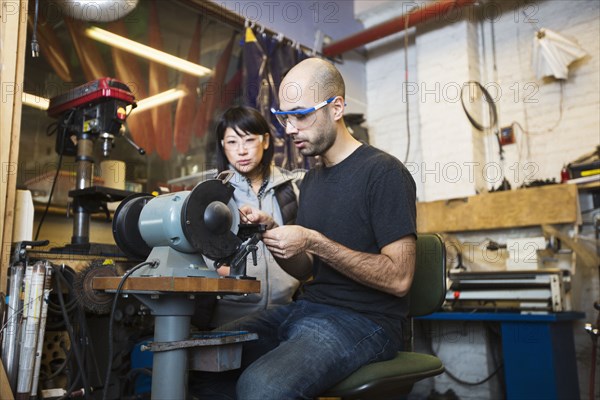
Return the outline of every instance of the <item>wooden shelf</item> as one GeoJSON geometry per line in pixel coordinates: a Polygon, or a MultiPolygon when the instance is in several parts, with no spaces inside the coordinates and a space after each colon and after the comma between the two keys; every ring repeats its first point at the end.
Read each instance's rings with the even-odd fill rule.
{"type": "MultiPolygon", "coordinates": [[[[67,207],[63,206],[51,205],[48,209],[48,214],[53,215],[58,215],[67,216],[67,207]]],[[[34,210],[36,215],[41,215],[44,213],[46,206],[39,203],[34,203],[34,210]]],[[[106,214],[102,212],[99,212],[90,214],[90,217],[95,220],[106,220],[106,214]]],[[[109,210],[111,219],[115,211],[109,210]]],[[[72,217],[72,213],[69,217],[69,221],[72,217]]]]}
{"type": "Polygon", "coordinates": [[[500,229],[548,224],[574,223],[579,220],[578,199],[578,189],[576,185],[570,184],[558,184],[508,191],[488,193],[457,199],[417,203],[417,219],[418,231],[422,233],[433,232],[449,232],[500,229]]]}

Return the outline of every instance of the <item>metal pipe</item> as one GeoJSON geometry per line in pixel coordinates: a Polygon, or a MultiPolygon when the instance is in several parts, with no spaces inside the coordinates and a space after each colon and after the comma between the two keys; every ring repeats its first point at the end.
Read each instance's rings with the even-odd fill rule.
{"type": "Polygon", "coordinates": [[[16,388],[18,369],[18,360],[19,356],[18,349],[18,342],[20,335],[20,316],[22,313],[22,305],[21,294],[25,267],[20,264],[9,267],[9,294],[6,327],[4,331],[2,347],[2,359],[12,391],[15,392],[16,388]]]}
{"type": "MultiPolygon", "coordinates": [[[[45,277],[45,266],[42,262],[38,262],[32,267],[31,278],[28,291],[26,288],[27,295],[25,298],[23,320],[22,326],[23,332],[23,341],[20,348],[18,375],[16,395],[16,399],[28,399],[30,396],[33,377],[40,319],[43,300],[45,277]]],[[[31,268],[28,265],[27,269],[31,268]]]]}
{"type": "Polygon", "coordinates": [[[323,54],[328,57],[333,57],[348,51],[398,32],[434,18],[441,16],[453,8],[460,8],[475,3],[476,0],[441,0],[423,7],[418,7],[404,15],[392,19],[386,22],[382,23],[330,44],[323,48],[323,54]]]}
{"type": "Polygon", "coordinates": [[[73,228],[73,233],[71,241],[72,244],[85,244],[89,243],[90,219],[90,214],[84,210],[82,206],[79,206],[78,209],[73,212],[74,223],[73,228]]]}
{"type": "MultiPolygon", "coordinates": [[[[154,352],[153,357],[152,388],[151,396],[152,400],[177,399],[182,399],[186,398],[188,377],[188,349],[171,350],[162,352],[154,352]]],[[[174,342],[188,339],[190,335],[190,316],[180,316],[156,316],[155,323],[154,340],[158,342],[174,342]]]]}
{"type": "MultiPolygon", "coordinates": [[[[154,299],[152,295],[138,294],[134,296],[150,309],[155,317],[153,342],[164,343],[176,342],[189,339],[190,335],[190,321],[194,311],[194,301],[188,296],[184,294],[166,294],[154,299]]],[[[188,352],[186,348],[161,352],[154,352],[153,357],[151,400],[183,399],[187,398],[188,366],[188,352]]]]}
{"type": "Polygon", "coordinates": [[[76,179],[76,189],[84,189],[91,186],[93,178],[93,163],[94,165],[93,157],[94,143],[91,136],[87,135],[83,135],[77,139],[77,153],[76,160],[77,164],[76,179]]]}
{"type": "Polygon", "coordinates": [[[37,348],[35,356],[35,360],[31,390],[31,398],[37,398],[38,388],[40,369],[41,367],[44,344],[45,331],[49,298],[52,288],[52,274],[53,270],[51,265],[46,260],[45,267],[45,281],[43,291],[43,299],[42,303],[41,314],[38,331],[37,348]]]}
{"type": "MultiPolygon", "coordinates": [[[[77,155],[76,160],[77,164],[76,181],[76,189],[84,189],[91,186],[93,181],[93,149],[94,143],[91,136],[85,134],[78,138],[77,147],[77,155]]],[[[74,218],[73,225],[73,233],[71,243],[76,244],[85,244],[89,243],[90,214],[80,203],[80,201],[74,201],[73,214],[74,218]]]]}

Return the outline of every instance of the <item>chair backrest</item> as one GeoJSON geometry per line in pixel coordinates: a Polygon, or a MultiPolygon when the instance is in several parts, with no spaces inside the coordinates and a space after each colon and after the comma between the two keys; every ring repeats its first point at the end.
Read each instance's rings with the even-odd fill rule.
{"type": "Polygon", "coordinates": [[[409,315],[413,317],[426,315],[439,310],[445,298],[446,292],[446,254],[444,242],[440,236],[436,234],[418,234],[416,248],[416,260],[415,273],[411,289],[409,294],[410,298],[410,302],[409,315]]]}

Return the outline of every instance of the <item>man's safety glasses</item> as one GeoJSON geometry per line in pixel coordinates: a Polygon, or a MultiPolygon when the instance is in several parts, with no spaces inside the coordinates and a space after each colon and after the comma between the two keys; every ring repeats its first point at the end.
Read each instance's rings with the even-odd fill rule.
{"type": "Polygon", "coordinates": [[[223,148],[230,151],[234,151],[240,149],[240,146],[247,150],[252,150],[257,148],[264,141],[264,135],[259,135],[251,134],[243,137],[234,137],[230,136],[223,140],[221,140],[221,144],[223,148]]]}
{"type": "Polygon", "coordinates": [[[276,110],[271,107],[271,113],[275,115],[278,121],[283,126],[284,130],[289,122],[296,130],[305,129],[310,127],[316,122],[316,111],[331,103],[336,97],[336,95],[310,108],[287,111],[276,110]]]}

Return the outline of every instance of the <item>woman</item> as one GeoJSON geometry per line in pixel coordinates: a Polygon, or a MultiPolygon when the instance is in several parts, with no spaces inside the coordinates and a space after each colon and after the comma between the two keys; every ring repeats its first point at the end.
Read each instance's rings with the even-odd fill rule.
{"type": "MultiPolygon", "coordinates": [[[[229,182],[235,187],[233,197],[238,207],[246,204],[263,210],[273,216],[277,224],[290,224],[295,222],[297,210],[297,187],[295,182],[299,175],[272,165],[274,150],[268,123],[258,111],[247,107],[232,107],[223,114],[218,123],[216,131],[217,138],[217,171],[230,170],[235,173],[229,182]]],[[[247,261],[247,275],[257,278],[261,283],[261,293],[256,294],[223,296],[217,303],[211,325],[218,326],[257,311],[272,307],[289,303],[300,282],[282,270],[261,241],[257,256],[258,265],[254,267],[251,256],[247,261]]],[[[224,266],[218,269],[219,275],[229,275],[229,267],[224,266]]]]}

